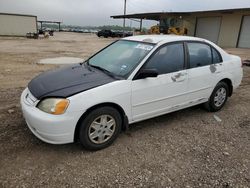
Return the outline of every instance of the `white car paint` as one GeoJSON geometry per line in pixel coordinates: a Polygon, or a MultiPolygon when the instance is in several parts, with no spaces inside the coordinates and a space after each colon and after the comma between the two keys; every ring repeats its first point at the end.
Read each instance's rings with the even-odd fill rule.
{"type": "Polygon", "coordinates": [[[152,51],[145,57],[126,80],[119,80],[79,93],[68,98],[70,102],[69,106],[64,114],[60,115],[52,115],[39,110],[36,106],[39,101],[33,97],[32,100],[25,98],[30,91],[26,88],[23,92],[21,98],[21,103],[23,114],[30,129],[37,137],[46,142],[56,144],[70,143],[74,141],[75,128],[78,121],[85,112],[92,107],[104,103],[111,103],[119,105],[123,110],[127,117],[129,123],[133,123],[181,109],[191,106],[206,102],[209,98],[214,88],[219,81],[226,78],[232,80],[233,89],[236,89],[240,84],[243,76],[241,64],[241,60],[239,57],[227,54],[224,50],[207,40],[194,37],[179,36],[171,35],[147,35],[143,36],[136,36],[124,38],[127,40],[140,41],[148,41],[156,44],[152,51]],[[223,63],[216,64],[217,72],[212,74],[208,66],[185,70],[167,74],[160,75],[155,78],[149,78],[138,80],[133,80],[135,75],[155,50],[160,46],[167,43],[177,41],[199,41],[207,43],[217,49],[223,58],[223,63]],[[173,77],[176,77],[176,81],[173,81],[173,77]]]}

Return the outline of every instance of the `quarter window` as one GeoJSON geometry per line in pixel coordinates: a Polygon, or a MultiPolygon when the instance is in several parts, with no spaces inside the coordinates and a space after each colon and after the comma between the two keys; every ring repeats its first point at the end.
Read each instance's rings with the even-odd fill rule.
{"type": "Polygon", "coordinates": [[[212,49],[213,59],[213,63],[218,63],[222,62],[222,60],[220,55],[213,47],[212,49]]]}
{"type": "Polygon", "coordinates": [[[197,43],[193,42],[191,43],[187,43],[189,54],[189,58],[190,68],[200,67],[202,66],[206,66],[212,64],[212,55],[210,46],[207,45],[202,43],[197,43]]]}
{"type": "Polygon", "coordinates": [[[184,48],[182,43],[178,43],[174,44],[170,44],[163,47],[158,50],[148,62],[145,67],[145,68],[150,69],[157,69],[157,70],[159,74],[164,74],[179,71],[179,70],[183,70],[184,64],[184,48]]]}

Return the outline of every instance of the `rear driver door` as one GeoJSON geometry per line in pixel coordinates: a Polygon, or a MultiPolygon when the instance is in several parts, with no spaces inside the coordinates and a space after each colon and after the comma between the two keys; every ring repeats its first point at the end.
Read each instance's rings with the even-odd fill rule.
{"type": "Polygon", "coordinates": [[[214,48],[207,44],[203,42],[187,42],[186,45],[187,45],[189,65],[188,74],[188,99],[190,103],[199,103],[206,102],[210,96],[213,90],[219,79],[220,74],[223,70],[223,66],[221,66],[221,57],[219,53],[214,48]]]}

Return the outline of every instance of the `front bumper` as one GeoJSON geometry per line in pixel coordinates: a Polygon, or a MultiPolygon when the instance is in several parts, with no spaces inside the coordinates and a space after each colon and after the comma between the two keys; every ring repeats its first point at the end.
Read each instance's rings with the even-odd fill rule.
{"type": "Polygon", "coordinates": [[[46,113],[36,108],[36,104],[39,102],[35,99],[26,87],[21,96],[21,104],[23,115],[29,128],[33,134],[41,140],[48,143],[55,144],[61,144],[72,143],[74,140],[74,133],[77,122],[79,120],[80,114],[76,113],[69,113],[65,112],[64,114],[60,115],[54,115],[46,113]],[[28,96],[31,95],[31,101],[28,96]]]}

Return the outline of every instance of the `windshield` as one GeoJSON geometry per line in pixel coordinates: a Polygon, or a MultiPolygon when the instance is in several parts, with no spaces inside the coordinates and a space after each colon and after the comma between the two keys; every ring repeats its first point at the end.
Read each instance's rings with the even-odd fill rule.
{"type": "Polygon", "coordinates": [[[98,53],[92,57],[88,60],[88,64],[91,66],[105,70],[110,73],[116,76],[127,77],[131,72],[140,62],[152,49],[154,46],[154,44],[150,44],[146,43],[138,42],[133,41],[119,40],[98,53]]]}

